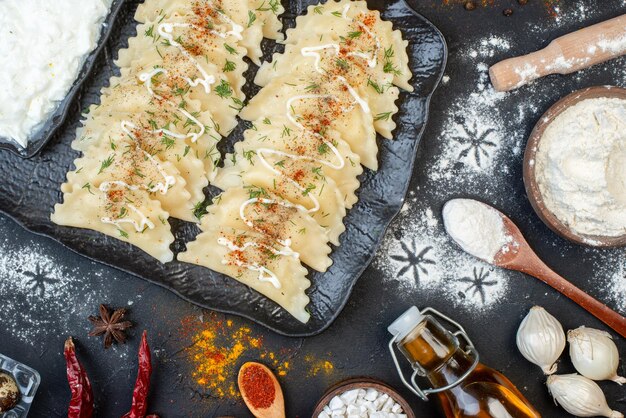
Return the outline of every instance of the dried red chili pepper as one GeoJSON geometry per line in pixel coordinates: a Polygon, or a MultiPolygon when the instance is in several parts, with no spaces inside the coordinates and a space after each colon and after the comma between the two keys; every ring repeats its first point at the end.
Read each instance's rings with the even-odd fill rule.
{"type": "Polygon", "coordinates": [[[152,370],[150,350],[147,341],[147,332],[144,330],[142,337],[138,357],[138,373],[133,393],[133,397],[130,411],[121,418],[158,418],[156,415],[151,415],[146,417],[147,405],[147,400],[149,392],[150,378],[152,370]]]}
{"type": "Polygon", "coordinates": [[[90,418],[93,414],[94,400],[91,385],[86,372],[76,357],[75,348],[72,338],[70,337],[65,341],[64,350],[64,355],[66,360],[67,376],[72,396],[70,402],[68,410],[68,418],[90,418]]]}

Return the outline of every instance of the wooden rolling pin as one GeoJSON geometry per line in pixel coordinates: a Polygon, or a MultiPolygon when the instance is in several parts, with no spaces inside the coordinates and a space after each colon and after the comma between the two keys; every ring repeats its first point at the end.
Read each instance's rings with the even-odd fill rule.
{"type": "Polygon", "coordinates": [[[576,31],[553,40],[546,48],[523,56],[507,59],[492,66],[489,71],[492,84],[497,91],[508,91],[519,87],[531,81],[550,74],[568,74],[617,57],[626,54],[626,14],[577,31],[576,31]]]}

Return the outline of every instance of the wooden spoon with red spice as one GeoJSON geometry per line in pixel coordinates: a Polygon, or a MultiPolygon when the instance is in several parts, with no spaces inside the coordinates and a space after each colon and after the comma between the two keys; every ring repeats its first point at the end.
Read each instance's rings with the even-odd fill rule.
{"type": "Polygon", "coordinates": [[[285,414],[284,399],[281,387],[277,379],[271,370],[262,364],[254,362],[247,362],[240,368],[238,376],[238,385],[244,401],[249,409],[256,418],[286,418],[285,414]]]}

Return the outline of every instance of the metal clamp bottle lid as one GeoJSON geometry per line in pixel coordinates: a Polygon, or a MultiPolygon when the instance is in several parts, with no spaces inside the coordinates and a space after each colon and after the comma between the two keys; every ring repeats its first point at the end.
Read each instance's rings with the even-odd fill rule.
{"type": "Polygon", "coordinates": [[[445,391],[453,388],[463,382],[475,369],[479,362],[479,355],[474,345],[464,329],[460,324],[438,311],[429,307],[421,311],[415,307],[411,307],[391,325],[387,329],[394,335],[390,341],[388,346],[395,365],[403,384],[416,395],[425,401],[428,401],[428,395],[445,391]],[[409,380],[407,380],[397,358],[395,350],[395,343],[403,338],[422,321],[426,314],[431,314],[453,325],[456,329],[452,334],[456,337],[461,337],[466,341],[467,345],[465,353],[472,356],[474,359],[472,366],[457,380],[450,384],[439,388],[421,389],[415,380],[420,370],[414,367],[414,371],[409,380]]]}

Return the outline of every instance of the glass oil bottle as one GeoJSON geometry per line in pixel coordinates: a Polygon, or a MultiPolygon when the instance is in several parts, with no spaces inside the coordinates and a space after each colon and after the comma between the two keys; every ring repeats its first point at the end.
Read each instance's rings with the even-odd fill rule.
{"type": "Polygon", "coordinates": [[[432,308],[427,308],[421,312],[415,307],[411,307],[387,328],[393,337],[388,345],[403,383],[414,393],[424,400],[428,400],[428,395],[437,393],[445,418],[540,418],[541,416],[510,380],[500,373],[480,363],[478,354],[468,336],[460,325],[432,308]],[[414,371],[409,380],[405,378],[396,355],[396,348],[410,361],[414,371]],[[425,376],[434,388],[422,390],[416,382],[417,376],[425,376]],[[455,332],[448,331],[435,317],[445,320],[457,328],[455,332]],[[458,337],[463,338],[467,344],[466,350],[461,349],[458,337]]]}

